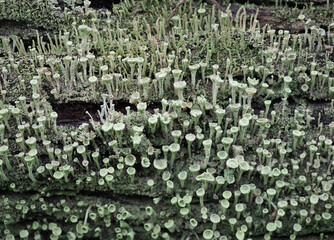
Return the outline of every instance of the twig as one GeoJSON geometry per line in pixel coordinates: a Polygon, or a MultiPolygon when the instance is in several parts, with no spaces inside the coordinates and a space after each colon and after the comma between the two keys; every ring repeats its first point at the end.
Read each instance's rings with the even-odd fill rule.
{"type": "MultiPolygon", "coordinates": [[[[218,10],[224,13],[224,10],[225,12],[227,8],[225,7],[224,7],[215,0],[210,0],[211,2],[212,3],[216,6],[218,10]]],[[[231,17],[234,22],[235,22],[235,19],[233,15],[232,17],[231,17]]]]}
{"type": "Polygon", "coordinates": [[[216,0],[210,0],[212,4],[213,3],[217,8],[218,9],[223,12],[227,9],[225,8],[219,4],[216,0]]]}
{"type": "Polygon", "coordinates": [[[170,14],[167,20],[167,26],[166,33],[169,38],[170,38],[169,29],[169,23],[171,18],[178,9],[186,0],[180,0],[170,14]]]}
{"type": "Polygon", "coordinates": [[[86,212],[84,221],[83,225],[86,225],[87,223],[89,212],[92,206],[91,204],[87,209],[86,212]]]}

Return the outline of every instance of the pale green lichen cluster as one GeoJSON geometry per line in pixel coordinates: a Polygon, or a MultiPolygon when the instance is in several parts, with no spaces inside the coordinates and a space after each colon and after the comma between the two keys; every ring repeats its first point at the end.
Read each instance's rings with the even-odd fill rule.
{"type": "MultiPolygon", "coordinates": [[[[48,40],[38,35],[29,48],[18,38],[1,37],[3,55],[0,59],[1,93],[0,108],[0,187],[2,191],[0,206],[0,236],[7,240],[22,239],[220,239],[272,239],[276,236],[284,236],[292,240],[309,233],[318,233],[323,240],[325,232],[332,232],[334,148],[333,142],[334,116],[333,86],[334,72],[334,24],[329,22],[325,29],[317,26],[302,13],[298,17],[305,27],[305,33],[293,34],[285,30],[275,31],[269,26],[261,27],[256,15],[248,16],[245,8],[240,8],[234,16],[228,7],[224,13],[197,1],[189,0],[180,8],[170,23],[166,22],[172,4],[165,1],[139,1],[143,11],[152,11],[151,16],[139,15],[131,17],[133,2],[128,0],[114,7],[114,12],[100,12],[89,8],[90,2],[85,0],[81,15],[84,20],[73,21],[67,32],[60,32],[48,40]],[[61,112],[55,112],[52,106],[60,102],[72,104],[78,101],[99,103],[98,120],[92,116],[90,121],[75,127],[57,125],[61,112]],[[117,112],[118,100],[129,101],[136,108],[126,107],[126,113],[117,112]],[[318,108],[308,103],[312,100],[323,101],[322,112],[317,115],[318,108]],[[166,35],[167,23],[171,28],[170,37],[166,35]],[[161,14],[160,18],[154,15],[154,9],[161,14]]],[[[327,11],[334,11],[332,4],[327,11]]]]}
{"type": "MultiPolygon", "coordinates": [[[[64,18],[65,15],[61,9],[57,1],[36,1],[24,0],[20,1],[12,0],[0,0],[0,29],[1,31],[0,35],[5,36],[9,36],[18,35],[26,40],[34,34],[33,29],[38,29],[44,33],[51,30],[58,30],[67,28],[67,24],[71,22],[71,16],[68,15],[67,18],[64,18]]],[[[72,16],[78,16],[78,13],[76,9],[73,9],[72,16]]]]}

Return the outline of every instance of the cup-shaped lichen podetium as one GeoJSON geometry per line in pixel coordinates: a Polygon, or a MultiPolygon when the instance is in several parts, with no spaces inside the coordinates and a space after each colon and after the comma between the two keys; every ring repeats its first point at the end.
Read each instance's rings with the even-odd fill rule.
{"type": "Polygon", "coordinates": [[[192,119],[195,127],[197,125],[200,118],[202,114],[202,111],[198,109],[193,109],[190,111],[190,115],[192,116],[192,119]]]}
{"type": "Polygon", "coordinates": [[[53,177],[59,181],[60,181],[61,184],[63,182],[62,178],[64,177],[64,172],[60,171],[55,171],[53,175],[53,177]]]}
{"type": "Polygon", "coordinates": [[[4,145],[0,147],[0,157],[1,155],[4,159],[6,166],[8,170],[12,170],[12,167],[8,158],[8,146],[6,145],[4,145]]]}
{"type": "Polygon", "coordinates": [[[164,223],[164,225],[172,234],[175,230],[175,228],[174,221],[172,219],[168,220],[168,221],[164,223]]]}
{"type": "Polygon", "coordinates": [[[153,115],[148,118],[148,123],[152,134],[154,134],[155,133],[158,120],[158,119],[157,115],[153,115]]]}
{"type": "Polygon", "coordinates": [[[189,171],[190,171],[192,175],[197,175],[200,169],[200,165],[198,164],[194,164],[189,166],[189,171]]]}
{"type": "Polygon", "coordinates": [[[213,106],[216,106],[217,100],[218,91],[220,86],[223,82],[223,80],[217,75],[211,75],[210,78],[212,82],[212,100],[213,106]]]}
{"type": "Polygon", "coordinates": [[[133,57],[131,58],[127,58],[127,63],[129,64],[130,68],[131,74],[130,78],[133,79],[135,70],[135,66],[137,62],[137,58],[133,58],[133,57]]]}
{"type": "Polygon", "coordinates": [[[129,167],[128,169],[127,167],[127,173],[130,177],[132,185],[134,182],[134,178],[136,171],[137,170],[133,167],[129,167]]]}
{"type": "Polygon", "coordinates": [[[175,158],[176,154],[180,149],[180,145],[178,143],[174,143],[170,145],[169,148],[170,152],[172,153],[170,161],[170,166],[173,167],[173,165],[175,158]]]}
{"type": "Polygon", "coordinates": [[[224,137],[221,141],[224,147],[224,150],[228,155],[230,147],[233,142],[233,138],[228,137],[224,137]]]}
{"type": "Polygon", "coordinates": [[[125,128],[125,124],[123,123],[117,123],[113,125],[113,128],[116,134],[118,141],[119,146],[122,147],[122,140],[123,132],[125,128]]]}
{"type": "Polygon", "coordinates": [[[174,143],[178,143],[180,138],[182,134],[183,133],[179,130],[174,130],[171,132],[171,136],[172,135],[174,139],[174,143]]]}
{"type": "Polygon", "coordinates": [[[28,240],[29,235],[29,231],[24,229],[25,230],[21,230],[19,233],[20,239],[27,240],[28,240]]]}
{"type": "Polygon", "coordinates": [[[202,209],[204,206],[204,200],[205,190],[204,188],[200,188],[196,190],[196,194],[200,199],[200,205],[202,209]]]}
{"type": "Polygon", "coordinates": [[[177,93],[179,100],[183,101],[184,99],[183,94],[183,90],[186,86],[186,82],[184,81],[176,81],[178,82],[174,82],[174,87],[177,92],[177,93]]]}
{"type": "Polygon", "coordinates": [[[188,67],[191,73],[191,79],[192,89],[194,90],[196,86],[196,75],[197,71],[200,67],[200,64],[193,64],[195,65],[191,65],[188,67]]]}
{"type": "Polygon", "coordinates": [[[96,99],[96,84],[98,79],[96,78],[98,77],[92,76],[88,78],[88,80],[92,87],[93,95],[94,99],[96,99]]]}
{"type": "Polygon", "coordinates": [[[222,121],[226,112],[225,109],[219,108],[215,111],[215,112],[217,116],[218,121],[217,123],[219,127],[220,125],[221,127],[222,121]]]}
{"type": "Polygon", "coordinates": [[[4,181],[8,181],[8,179],[3,170],[3,160],[0,159],[0,176],[3,182],[4,181]]]}
{"type": "Polygon", "coordinates": [[[138,150],[138,148],[142,140],[143,135],[136,135],[134,136],[130,136],[133,144],[134,149],[137,150],[138,150]]]}
{"type": "Polygon", "coordinates": [[[128,154],[125,158],[124,160],[126,165],[130,167],[134,166],[134,165],[136,162],[136,157],[132,154],[128,154]]]}
{"type": "Polygon", "coordinates": [[[143,90],[143,96],[146,101],[149,97],[149,93],[148,95],[149,90],[149,86],[151,81],[151,79],[147,77],[145,77],[138,80],[138,85],[142,86],[143,90]]]}
{"type": "Polygon", "coordinates": [[[156,72],[155,76],[158,81],[159,94],[159,98],[160,97],[162,98],[164,94],[164,88],[167,75],[167,72],[163,71],[161,71],[157,73],[156,72]]]}
{"type": "Polygon", "coordinates": [[[187,172],[186,171],[182,171],[178,174],[178,178],[180,181],[181,188],[184,188],[185,181],[187,178],[187,172]]]}
{"type": "Polygon", "coordinates": [[[56,235],[56,238],[61,236],[62,232],[62,229],[60,227],[56,226],[57,227],[52,228],[52,233],[55,237],[56,235]]]}
{"type": "Polygon", "coordinates": [[[213,183],[215,180],[214,176],[210,173],[209,172],[205,172],[197,176],[196,177],[196,181],[200,181],[202,185],[201,188],[205,189],[205,191],[208,187],[208,184],[211,183],[213,183]]]}
{"type": "Polygon", "coordinates": [[[167,168],[167,160],[161,159],[155,159],[153,163],[154,168],[157,169],[156,178],[159,176],[161,172],[167,168]]]}
{"type": "Polygon", "coordinates": [[[228,156],[227,152],[223,151],[219,151],[218,153],[217,151],[217,156],[219,160],[222,167],[224,167],[225,162],[228,157],[228,156]]]}
{"type": "Polygon", "coordinates": [[[299,140],[302,135],[302,132],[298,130],[294,130],[292,131],[293,137],[293,150],[295,151],[297,147],[298,143],[299,140]]]}
{"type": "Polygon", "coordinates": [[[262,172],[260,172],[263,178],[264,184],[265,186],[268,182],[268,177],[271,172],[271,168],[268,166],[263,166],[260,171],[262,172]]]}
{"type": "Polygon", "coordinates": [[[210,139],[208,139],[203,141],[203,145],[205,153],[205,158],[203,163],[201,167],[203,169],[205,169],[207,167],[210,157],[211,152],[212,140],[210,139]]]}
{"type": "Polygon", "coordinates": [[[27,139],[26,138],[25,143],[32,149],[36,148],[36,143],[37,139],[35,137],[31,137],[27,139]]]}
{"type": "Polygon", "coordinates": [[[226,166],[231,169],[235,169],[238,168],[239,164],[237,160],[235,158],[231,158],[226,161],[226,166]]]}
{"type": "Polygon", "coordinates": [[[141,160],[141,166],[144,168],[149,168],[151,166],[151,162],[150,162],[149,158],[145,157],[142,157],[141,160]]]}
{"type": "Polygon", "coordinates": [[[207,229],[206,230],[205,229],[203,233],[203,237],[205,240],[209,240],[213,239],[213,235],[214,235],[213,231],[211,229],[207,229]]]}
{"type": "Polygon", "coordinates": [[[87,160],[86,147],[83,145],[81,145],[77,147],[77,153],[81,155],[82,155],[83,159],[86,160],[87,160]]]}
{"type": "Polygon", "coordinates": [[[105,74],[107,75],[103,75],[101,81],[102,79],[102,82],[106,85],[108,92],[109,96],[112,96],[112,88],[111,83],[113,80],[113,76],[110,74],[105,74]]]}
{"type": "Polygon", "coordinates": [[[34,177],[32,172],[33,168],[34,161],[34,157],[29,156],[25,156],[24,159],[25,162],[28,169],[28,174],[30,179],[34,182],[36,182],[36,178],[34,177]]]}
{"type": "Polygon", "coordinates": [[[239,127],[241,128],[241,132],[239,138],[240,142],[242,143],[244,139],[245,133],[246,135],[246,130],[249,125],[249,120],[245,118],[243,118],[239,120],[239,127]]]}
{"type": "Polygon", "coordinates": [[[180,81],[179,80],[182,73],[182,70],[178,69],[173,69],[172,72],[172,74],[174,78],[174,82],[180,81]]]}
{"type": "Polygon", "coordinates": [[[146,120],[146,115],[147,103],[145,102],[141,102],[137,104],[137,109],[139,114],[138,113],[137,116],[138,119],[138,115],[141,117],[142,120],[146,120]]]}
{"type": "Polygon", "coordinates": [[[190,159],[191,157],[191,146],[192,142],[196,139],[196,135],[195,135],[191,133],[190,133],[185,136],[187,143],[188,155],[190,159]]]}
{"type": "Polygon", "coordinates": [[[85,53],[87,49],[88,43],[88,37],[91,31],[91,28],[86,25],[80,25],[79,27],[78,25],[78,30],[82,40],[81,45],[82,54],[83,53],[85,53]]]}

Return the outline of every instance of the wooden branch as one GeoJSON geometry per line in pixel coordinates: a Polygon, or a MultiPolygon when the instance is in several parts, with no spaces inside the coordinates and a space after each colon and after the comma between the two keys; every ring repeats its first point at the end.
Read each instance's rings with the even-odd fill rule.
{"type": "Polygon", "coordinates": [[[225,8],[219,4],[216,0],[210,0],[212,4],[213,3],[217,8],[217,9],[221,11],[222,12],[223,12],[227,9],[225,8]]]}

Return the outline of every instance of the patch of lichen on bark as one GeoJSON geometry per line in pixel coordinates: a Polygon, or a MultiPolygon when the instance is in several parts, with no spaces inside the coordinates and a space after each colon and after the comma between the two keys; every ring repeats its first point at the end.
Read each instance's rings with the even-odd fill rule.
{"type": "MultiPolygon", "coordinates": [[[[193,236],[189,226],[174,212],[169,199],[172,196],[165,192],[165,183],[160,179],[152,189],[146,184],[149,178],[154,179],[154,173],[139,166],[135,184],[129,183],[128,176],[123,178],[119,170],[115,176],[117,185],[113,186],[98,183],[100,173],[93,163],[92,170],[86,172],[78,158],[74,163],[77,173],[75,182],[56,181],[51,175],[45,178],[40,174],[37,183],[31,184],[28,180],[25,164],[14,164],[18,171],[10,177],[10,184],[4,183],[1,189],[16,192],[2,198],[4,210],[2,218],[6,224],[0,227],[10,229],[16,234],[15,230],[28,226],[33,229],[33,218],[43,216],[44,225],[51,221],[55,222],[66,231],[80,228],[87,223],[92,230],[86,237],[115,237],[114,233],[110,234],[110,228],[115,229],[120,226],[127,231],[131,229],[137,232],[136,239],[148,239],[151,235],[144,231],[142,225],[154,219],[155,224],[163,226],[169,218],[175,218],[176,231],[175,235],[179,240],[182,236],[193,236]],[[78,227],[78,223],[69,219],[68,210],[86,223],[78,227]],[[148,217],[148,211],[144,207],[153,205],[155,211],[152,217],[148,217]],[[115,204],[120,211],[116,214],[113,210],[111,204],[115,204]],[[121,220],[116,224],[107,222],[115,220],[121,220]],[[102,231],[98,226],[106,226],[102,231]],[[33,213],[29,214],[28,205],[33,213]]],[[[0,67],[6,67],[14,61],[18,66],[18,70],[12,67],[7,93],[2,92],[6,97],[6,103],[15,104],[20,96],[27,95],[27,102],[32,102],[32,91],[29,81],[35,76],[40,74],[43,81],[40,95],[48,101],[64,102],[71,101],[101,102],[101,94],[106,92],[106,86],[102,84],[96,88],[97,96],[93,96],[93,87],[86,82],[80,82],[80,74],[76,75],[77,85],[61,83],[62,91],[50,94],[51,89],[57,87],[53,81],[48,81],[45,72],[37,72],[36,66],[51,68],[47,60],[63,60],[68,51],[64,48],[61,53],[53,54],[38,54],[39,58],[30,54],[16,55],[12,58],[6,55],[1,58],[0,67]],[[17,80],[24,80],[23,84],[17,80]]],[[[182,59],[188,58],[194,63],[206,58],[208,48],[212,50],[208,75],[214,72],[210,67],[214,65],[225,66],[230,58],[234,77],[245,84],[241,66],[260,65],[262,61],[260,52],[261,46],[260,39],[253,38],[250,34],[233,33],[231,39],[226,38],[218,39],[213,31],[196,37],[202,41],[192,40],[193,35],[185,36],[189,39],[184,46],[178,46],[176,41],[171,43],[171,50],[183,49],[179,54],[180,58],[175,61],[175,66],[182,67],[182,59]],[[189,50],[193,53],[190,57],[189,50]]],[[[157,45],[168,38],[161,37],[154,29],[154,18],[160,15],[166,18],[168,11],[159,11],[159,4],[144,10],[139,3],[129,15],[123,16],[120,26],[127,40],[137,43],[134,28],[136,18],[142,21],[141,15],[148,17],[147,23],[151,25],[152,35],[139,28],[139,34],[147,39],[155,37],[157,45]],[[132,34],[127,36],[128,31],[132,34]],[[135,16],[130,15],[135,12],[135,16]]],[[[87,125],[79,129],[58,127],[56,132],[48,133],[54,144],[56,149],[61,149],[69,136],[84,142],[88,136],[84,135],[87,125]],[[79,131],[82,135],[76,136],[75,131],[79,131]]],[[[149,150],[151,146],[147,144],[150,140],[155,149],[159,149],[175,140],[169,133],[156,135],[145,132],[144,144],[134,152],[137,157],[149,150]]],[[[93,49],[97,57],[101,57],[101,63],[109,64],[109,53],[124,48],[126,52],[132,49],[125,43],[107,43],[100,46],[94,44],[93,49]]],[[[293,97],[306,99],[313,98],[330,99],[329,92],[315,89],[313,97],[301,91],[296,83],[292,83],[293,97]]],[[[270,129],[273,138],[284,129],[289,132],[293,126],[290,117],[294,111],[288,109],[289,115],[270,129]]],[[[131,93],[137,90],[142,93],[142,89],[137,88],[136,81],[130,81],[124,88],[128,87],[128,90],[120,91],[113,100],[121,99],[127,101],[131,99],[131,93]]],[[[215,212],[219,212],[221,208],[217,200],[218,196],[210,192],[206,200],[206,207],[215,212]]],[[[279,23],[300,12],[291,8],[277,11],[269,10],[270,14],[279,14],[279,23]]],[[[322,226],[311,226],[300,233],[304,234],[319,231],[330,231],[331,220],[322,226]]],[[[196,91],[211,99],[211,83],[203,81],[196,91]]],[[[101,145],[100,154],[107,157],[113,144],[99,140],[93,144],[101,145]]],[[[191,107],[181,107],[187,111],[179,115],[180,120],[174,124],[177,129],[182,129],[182,121],[191,120],[188,113],[191,107]]],[[[255,136],[244,145],[248,155],[254,153],[258,138],[255,136]]],[[[140,126],[144,122],[140,113],[131,113],[131,126],[140,126]]],[[[15,142],[14,132],[7,134],[12,153],[21,151],[15,142]]],[[[157,102],[163,99],[152,86],[147,102],[157,102]]],[[[271,100],[276,100],[282,97],[280,80],[274,78],[270,81],[278,82],[273,88],[277,93],[271,100]]],[[[230,93],[218,96],[218,104],[224,107],[228,105],[230,93]]],[[[208,103],[208,111],[204,110],[205,118],[216,122],[215,113],[208,103]]],[[[261,226],[256,230],[255,235],[266,232],[262,217],[253,217],[261,226]]],[[[313,55],[306,53],[300,63],[309,68],[313,55]]],[[[186,160],[180,162],[174,170],[176,172],[189,168],[190,163],[186,160]]],[[[200,215],[200,203],[196,198],[192,203],[192,210],[200,215]]],[[[260,103],[259,111],[263,111],[263,96],[255,97],[253,106],[260,103]]],[[[129,124],[127,131],[127,147],[132,148],[130,138],[133,131],[129,124]]],[[[40,155],[42,163],[47,163],[49,156],[44,148],[40,155]]],[[[211,223],[202,223],[196,230],[197,233],[203,232],[211,223]]],[[[174,91],[170,89],[162,96],[168,99],[174,99],[174,91]]],[[[111,157],[114,162],[127,155],[119,152],[111,157]]],[[[186,147],[185,142],[178,160],[186,159],[186,147]]],[[[226,220],[220,227],[234,234],[226,220]]],[[[48,112],[52,111],[48,102],[43,102],[43,111],[48,112]]],[[[109,23],[103,22],[99,31],[107,35],[106,27],[109,23]]],[[[194,92],[189,88],[185,93],[195,102],[194,92]]],[[[278,235],[287,235],[292,232],[290,228],[279,232],[278,235]]],[[[37,23],[33,26],[41,26],[51,31],[52,26],[37,23]]],[[[195,176],[188,177],[191,186],[196,185],[195,176]]],[[[202,160],[201,150],[197,149],[195,159],[202,160]]],[[[288,142],[292,134],[283,134],[283,140],[288,142]]],[[[276,73],[284,72],[284,66],[275,68],[276,73]]],[[[176,180],[177,193],[184,193],[176,180]]],[[[310,136],[316,136],[318,129],[308,132],[310,136]]],[[[190,84],[190,74],[185,74],[184,79],[190,84]]],[[[125,64],[123,71],[130,73],[131,69],[125,64]]],[[[102,65],[95,62],[96,74],[102,65]]],[[[173,36],[177,39],[181,38],[176,29],[173,36]]],[[[319,68],[324,68],[324,62],[319,60],[319,68]]],[[[299,20],[298,26],[293,28],[304,29],[299,20]]],[[[207,12],[211,10],[211,5],[205,5],[207,12]]],[[[324,57],[324,51],[320,51],[318,57],[324,57]]],[[[11,118],[10,125],[15,126],[15,120],[11,118]]],[[[94,151],[93,146],[88,146],[90,153],[94,151]]],[[[269,38],[265,38],[264,45],[268,45],[269,38]]],[[[151,58],[152,61],[163,61],[158,58],[151,58]]],[[[147,76],[150,72],[148,68],[143,74],[147,76]]],[[[270,22],[262,21],[259,15],[261,25],[270,22]]],[[[328,13],[325,18],[334,19],[328,13]]],[[[116,24],[111,22],[112,28],[117,28],[116,24]]],[[[330,107],[326,101],[326,112],[330,107]]],[[[192,9],[195,13],[199,4],[192,9]]],[[[149,46],[148,53],[155,47],[149,46]]],[[[161,153],[155,152],[151,155],[158,155],[161,153]]],[[[160,69],[153,69],[154,74],[160,69]]],[[[80,65],[77,70],[82,73],[80,65]]],[[[329,121],[333,119],[328,113],[329,121]]],[[[237,189],[231,186],[230,191],[237,189]]],[[[159,20],[155,27],[159,28],[159,20]]],[[[304,15],[310,15],[305,10],[304,15]]],[[[173,4],[169,3],[168,10],[173,4]]],[[[41,140],[39,146],[43,148],[41,140]]],[[[18,161],[20,156],[15,156],[18,161]]],[[[274,28],[282,28],[278,25],[274,28]]],[[[117,64],[122,65],[121,60],[117,64]]],[[[206,128],[205,133],[210,132],[206,128]]],[[[113,21],[117,18],[112,16],[113,21]]],[[[137,55],[132,53],[131,57],[137,55]]],[[[304,111],[301,107],[300,112],[304,111]]]]}

